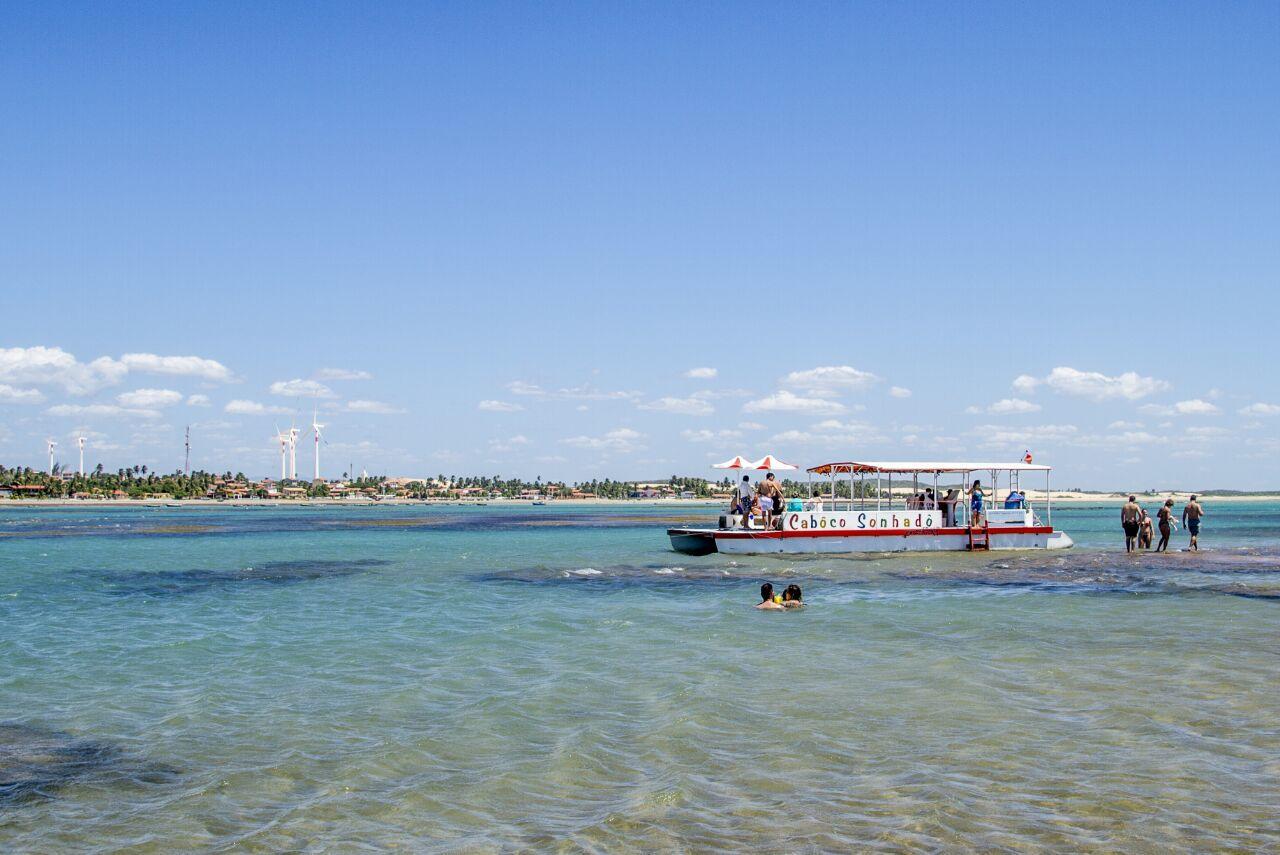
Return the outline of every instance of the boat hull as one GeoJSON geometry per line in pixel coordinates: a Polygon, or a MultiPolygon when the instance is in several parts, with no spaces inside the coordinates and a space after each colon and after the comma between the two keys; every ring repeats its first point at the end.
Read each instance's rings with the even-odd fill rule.
{"type": "Polygon", "coordinates": [[[691,555],[705,555],[717,552],[717,544],[713,531],[703,530],[669,529],[668,533],[673,549],[678,552],[691,555]]]}
{"type": "MultiPolygon", "coordinates": [[[[955,551],[970,551],[970,541],[967,529],[951,529],[855,532],[757,531],[710,529],[670,529],[669,534],[673,549],[686,554],[703,555],[715,552],[730,554],[817,554],[955,551]]],[[[1009,527],[990,530],[990,549],[996,551],[1070,548],[1074,543],[1068,534],[1045,527],[1009,527]]]]}

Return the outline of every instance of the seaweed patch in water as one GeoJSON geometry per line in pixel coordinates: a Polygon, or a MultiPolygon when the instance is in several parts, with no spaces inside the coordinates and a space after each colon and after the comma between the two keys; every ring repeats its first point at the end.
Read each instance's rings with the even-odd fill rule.
{"type": "Polygon", "coordinates": [[[989,586],[1023,587],[1029,590],[1092,593],[1156,594],[1217,594],[1255,599],[1280,600],[1280,585],[1273,583],[1256,584],[1239,581],[1221,584],[1203,584],[1195,580],[1207,575],[1240,579],[1247,575],[1267,577],[1280,574],[1280,552],[1266,548],[1192,553],[1131,553],[1079,551],[1068,555],[1030,555],[1002,558],[982,564],[957,564],[937,569],[903,570],[890,571],[889,576],[905,580],[989,586]]]}
{"type": "Polygon", "coordinates": [[[131,760],[117,745],[97,740],[76,737],[66,732],[20,723],[0,723],[0,806],[53,796],[59,788],[74,782],[95,778],[145,784],[159,784],[174,780],[178,773],[172,768],[131,760]]]}
{"type": "Polygon", "coordinates": [[[112,594],[119,596],[137,595],[159,597],[191,594],[218,588],[235,587],[243,585],[286,585],[351,576],[371,568],[386,565],[386,561],[375,559],[353,559],[349,560],[307,560],[268,562],[254,567],[227,569],[199,569],[131,572],[126,574],[105,573],[112,594]]]}

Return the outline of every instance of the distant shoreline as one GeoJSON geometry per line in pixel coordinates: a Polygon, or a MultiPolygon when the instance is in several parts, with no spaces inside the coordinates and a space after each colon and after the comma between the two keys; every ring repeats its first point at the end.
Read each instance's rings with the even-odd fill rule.
{"type": "MultiPolygon", "coordinates": [[[[0,507],[160,507],[173,506],[198,508],[291,507],[323,506],[328,507],[411,506],[531,506],[530,500],[505,498],[478,500],[412,499],[389,497],[381,500],[324,498],[300,499],[115,499],[30,498],[0,499],[0,507]]],[[[594,499],[557,499],[545,501],[546,506],[581,506],[602,505],[718,507],[728,504],[722,499],[708,499],[653,498],[647,499],[594,499]]],[[[1067,505],[1124,503],[1129,493],[1087,494],[1055,491],[1052,495],[1053,503],[1067,505]]],[[[1280,501],[1280,493],[1259,493],[1221,496],[1198,494],[1203,502],[1209,504],[1266,501],[1280,501]]],[[[1156,494],[1136,494],[1139,503],[1160,503],[1169,498],[1182,505],[1190,499],[1190,490],[1156,494]]],[[[1029,490],[1032,503],[1043,504],[1043,495],[1029,490]]],[[[895,500],[901,500],[906,495],[895,490],[895,500]]]]}

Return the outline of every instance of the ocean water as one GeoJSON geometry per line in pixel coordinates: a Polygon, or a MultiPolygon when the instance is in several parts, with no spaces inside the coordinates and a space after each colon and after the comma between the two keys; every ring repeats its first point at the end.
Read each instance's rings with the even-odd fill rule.
{"type": "Polygon", "coordinates": [[[1209,503],[1200,553],[1125,556],[1115,507],[1055,508],[1054,521],[1080,544],[1068,552],[844,557],[687,557],[670,552],[663,527],[712,518],[714,510],[677,507],[423,507],[208,509],[0,508],[0,851],[699,851],[988,850],[1197,851],[1280,850],[1280,505],[1209,503]],[[803,585],[807,610],[769,614],[751,609],[763,580],[803,585]]]}

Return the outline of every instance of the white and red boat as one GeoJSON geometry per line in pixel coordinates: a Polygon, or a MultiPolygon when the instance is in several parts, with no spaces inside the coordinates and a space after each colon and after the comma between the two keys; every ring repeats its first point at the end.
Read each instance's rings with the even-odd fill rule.
{"type": "MultiPolygon", "coordinates": [[[[1049,483],[1051,467],[1032,463],[1029,459],[1016,463],[920,462],[835,462],[809,468],[809,497],[790,500],[768,529],[752,518],[744,528],[741,515],[722,514],[717,527],[667,529],[674,550],[689,554],[829,553],[1061,549],[1074,545],[1069,535],[1053,528],[1049,483]],[[1043,500],[1032,505],[1021,488],[1024,476],[1044,475],[1043,500]],[[975,516],[968,494],[974,480],[985,480],[983,512],[975,516]],[[814,492],[813,475],[829,478],[829,488],[814,492]],[[893,489],[895,477],[912,485],[909,491],[893,489]],[[946,495],[940,495],[942,477],[952,480],[946,495]],[[1004,477],[1004,500],[999,488],[1004,477]]],[[[736,457],[737,465],[722,464],[719,468],[752,469],[796,468],[790,466],[754,465],[736,457]]]]}

